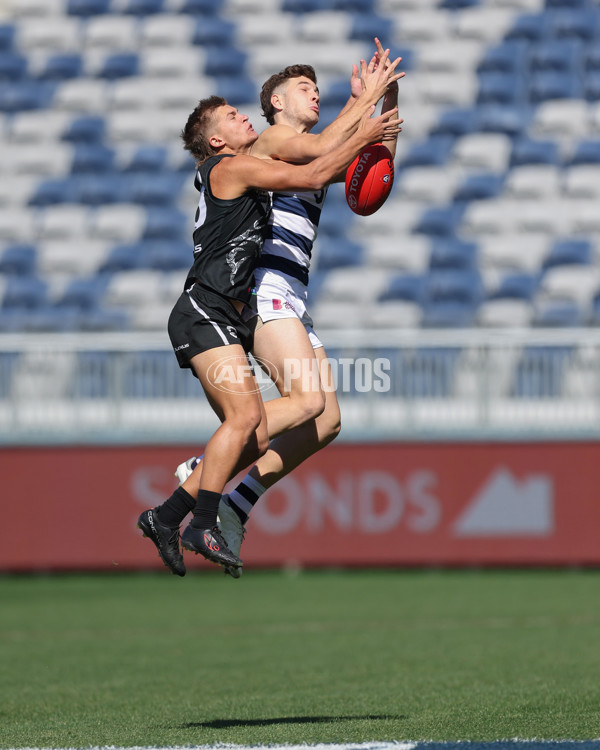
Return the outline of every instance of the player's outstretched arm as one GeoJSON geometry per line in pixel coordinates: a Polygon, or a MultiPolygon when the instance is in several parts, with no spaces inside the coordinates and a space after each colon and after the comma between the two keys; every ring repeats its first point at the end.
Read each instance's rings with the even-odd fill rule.
{"type": "Polygon", "coordinates": [[[253,153],[297,164],[304,164],[336,148],[350,137],[356,130],[364,114],[381,99],[391,85],[404,76],[404,72],[396,73],[396,67],[401,61],[400,56],[392,62],[389,61],[389,50],[385,50],[379,58],[375,55],[367,65],[366,60],[361,60],[361,79],[362,92],[351,106],[347,106],[337,118],[319,134],[299,134],[289,126],[280,124],[272,126],[262,133],[253,149],[253,153]]]}
{"type": "MultiPolygon", "coordinates": [[[[398,107],[398,82],[395,81],[389,84],[384,96],[382,106],[382,113],[389,111],[398,107]]],[[[398,133],[393,134],[385,134],[382,140],[383,145],[387,147],[393,159],[396,154],[396,150],[398,133]]],[[[385,51],[379,39],[375,36],[376,54],[377,60],[385,59],[385,51]]]]}
{"type": "Polygon", "coordinates": [[[211,171],[211,188],[215,197],[222,199],[232,199],[253,188],[276,191],[289,190],[320,190],[349,165],[357,154],[367,145],[380,141],[385,134],[399,129],[400,121],[394,116],[398,113],[394,110],[372,118],[373,106],[364,114],[355,133],[337,148],[307,164],[301,165],[289,164],[282,161],[269,161],[244,154],[238,154],[234,158],[221,160],[211,171]]]}

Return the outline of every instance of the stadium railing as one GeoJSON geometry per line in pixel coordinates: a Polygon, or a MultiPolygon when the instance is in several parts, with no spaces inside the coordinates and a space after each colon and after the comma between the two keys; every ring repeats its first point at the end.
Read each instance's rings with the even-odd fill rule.
{"type": "MultiPolygon", "coordinates": [[[[420,329],[322,332],[341,406],[343,427],[340,439],[367,441],[385,440],[590,438],[600,436],[600,329],[538,329],[438,330],[420,329]]],[[[218,424],[195,378],[179,369],[165,334],[102,333],[93,335],[59,334],[5,334],[0,336],[0,444],[151,443],[203,442],[218,424]]],[[[264,399],[278,395],[268,378],[255,369],[264,399]]]]}

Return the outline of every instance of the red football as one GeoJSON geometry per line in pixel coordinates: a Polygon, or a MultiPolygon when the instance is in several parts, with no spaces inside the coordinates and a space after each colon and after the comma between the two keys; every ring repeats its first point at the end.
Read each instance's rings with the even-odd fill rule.
{"type": "Polygon", "coordinates": [[[394,176],[394,164],[389,150],[383,144],[379,143],[365,147],[348,168],[346,173],[345,188],[347,203],[354,213],[364,216],[372,214],[380,208],[387,198],[392,188],[394,176]]]}

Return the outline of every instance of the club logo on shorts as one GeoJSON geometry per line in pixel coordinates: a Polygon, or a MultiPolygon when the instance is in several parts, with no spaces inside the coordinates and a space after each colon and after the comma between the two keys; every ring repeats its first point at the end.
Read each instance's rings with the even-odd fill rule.
{"type": "Polygon", "coordinates": [[[273,310],[279,310],[286,309],[296,313],[296,311],[292,304],[288,300],[276,299],[272,299],[273,310]]]}

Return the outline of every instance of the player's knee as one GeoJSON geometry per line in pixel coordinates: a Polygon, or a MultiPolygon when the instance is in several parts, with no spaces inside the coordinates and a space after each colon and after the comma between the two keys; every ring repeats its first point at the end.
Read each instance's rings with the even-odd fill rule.
{"type": "Polygon", "coordinates": [[[257,431],[257,447],[258,459],[267,452],[269,445],[269,440],[268,431],[264,422],[264,430],[261,426],[257,431]]]}
{"type": "Polygon", "coordinates": [[[333,441],[339,434],[341,430],[341,421],[339,413],[331,415],[325,420],[321,419],[320,426],[320,440],[321,448],[333,441]]]}
{"type": "Polygon", "coordinates": [[[302,424],[312,419],[316,419],[323,414],[325,407],[325,398],[322,392],[313,392],[304,394],[299,404],[300,419],[302,424]]]}
{"type": "Polygon", "coordinates": [[[257,432],[261,426],[261,420],[262,416],[259,408],[255,409],[249,409],[242,413],[237,413],[232,421],[232,426],[237,432],[241,434],[242,438],[245,442],[249,442],[257,432]]]}

